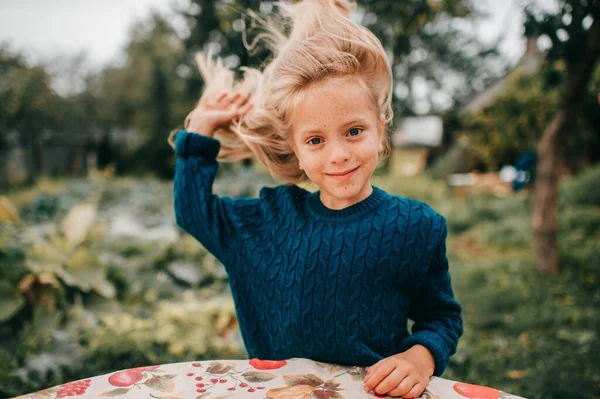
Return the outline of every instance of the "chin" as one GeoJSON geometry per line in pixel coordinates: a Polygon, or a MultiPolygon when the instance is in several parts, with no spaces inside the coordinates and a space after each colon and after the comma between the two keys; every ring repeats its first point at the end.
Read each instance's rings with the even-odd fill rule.
{"type": "Polygon", "coordinates": [[[363,183],[364,184],[351,183],[341,185],[330,187],[327,191],[332,195],[339,199],[343,199],[345,200],[352,199],[359,195],[365,188],[369,184],[363,183]]]}

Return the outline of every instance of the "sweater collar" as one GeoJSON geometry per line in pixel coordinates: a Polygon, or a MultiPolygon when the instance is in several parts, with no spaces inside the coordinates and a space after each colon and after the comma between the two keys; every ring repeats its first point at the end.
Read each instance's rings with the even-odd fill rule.
{"type": "Polygon", "coordinates": [[[357,203],[345,208],[337,210],[326,207],[320,200],[320,191],[312,193],[308,197],[308,205],[310,210],[319,218],[337,220],[341,220],[365,213],[375,208],[381,202],[385,195],[386,192],[377,187],[373,186],[373,192],[368,197],[357,203]]]}

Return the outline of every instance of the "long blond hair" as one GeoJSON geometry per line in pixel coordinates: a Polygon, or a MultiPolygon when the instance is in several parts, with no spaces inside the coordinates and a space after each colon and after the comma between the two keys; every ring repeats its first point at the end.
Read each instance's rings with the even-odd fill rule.
{"type": "Polygon", "coordinates": [[[308,178],[300,168],[291,144],[291,112],[310,85],[331,76],[360,76],[367,86],[379,114],[384,115],[386,127],[390,125],[393,117],[392,104],[392,75],[385,51],[381,43],[371,31],[352,22],[349,17],[355,7],[355,3],[345,0],[305,0],[295,4],[277,3],[282,14],[293,24],[289,37],[283,34],[273,19],[265,19],[251,13],[253,20],[263,31],[252,44],[245,41],[246,48],[253,49],[258,39],[263,39],[275,57],[261,70],[244,67],[245,75],[241,81],[235,81],[234,72],[226,68],[220,59],[214,60],[208,53],[199,53],[196,58],[200,72],[206,84],[205,89],[199,101],[199,105],[212,100],[222,91],[237,91],[251,95],[254,108],[240,120],[215,131],[215,137],[221,141],[220,160],[238,160],[255,156],[265,165],[273,176],[291,183],[300,183],[308,178]]]}

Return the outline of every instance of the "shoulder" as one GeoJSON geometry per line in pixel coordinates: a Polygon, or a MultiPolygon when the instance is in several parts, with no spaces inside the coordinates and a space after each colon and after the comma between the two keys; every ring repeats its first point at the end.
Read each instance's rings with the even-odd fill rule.
{"type": "Polygon", "coordinates": [[[265,209],[280,211],[292,211],[292,209],[298,209],[303,206],[306,196],[311,193],[304,189],[292,184],[284,184],[273,187],[263,187],[260,191],[259,195],[261,206],[265,209]]]}
{"type": "Polygon", "coordinates": [[[415,220],[428,219],[438,223],[445,221],[445,218],[438,212],[425,202],[415,199],[387,193],[391,206],[398,209],[410,219],[415,220]]]}
{"type": "Polygon", "coordinates": [[[410,231],[414,229],[416,233],[429,242],[433,241],[437,243],[447,235],[447,226],[445,217],[425,202],[410,198],[389,194],[391,206],[395,208],[399,217],[399,221],[406,225],[401,227],[410,231]]]}

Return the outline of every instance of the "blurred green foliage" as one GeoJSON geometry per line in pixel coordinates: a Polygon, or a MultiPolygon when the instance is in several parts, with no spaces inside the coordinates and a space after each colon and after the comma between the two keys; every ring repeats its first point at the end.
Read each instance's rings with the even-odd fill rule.
{"type": "Polygon", "coordinates": [[[594,167],[584,171],[576,178],[565,179],[561,185],[560,202],[561,206],[578,205],[585,205],[598,206],[600,203],[600,187],[598,183],[600,180],[600,168],[594,167]]]}
{"type": "MultiPolygon", "coordinates": [[[[580,75],[584,69],[587,40],[595,40],[591,29],[592,23],[597,17],[600,4],[597,0],[559,0],[553,8],[543,7],[541,3],[529,2],[525,7],[524,37],[528,39],[527,52],[516,67],[483,92],[479,100],[487,104],[483,110],[472,114],[465,109],[451,109],[444,116],[444,148],[434,167],[436,174],[441,177],[453,172],[461,173],[476,169],[495,172],[505,165],[512,165],[521,153],[537,150],[538,142],[562,103],[577,103],[572,120],[564,127],[559,144],[561,161],[573,172],[577,173],[600,161],[600,114],[599,110],[600,76],[600,66],[589,63],[590,79],[581,87],[574,91],[575,86],[568,80],[580,75]],[[540,39],[544,39],[544,51],[540,55],[537,49],[541,43],[540,39]]],[[[479,107],[476,98],[475,109],[479,107]]]]}
{"type": "Polygon", "coordinates": [[[560,249],[563,272],[550,278],[541,277],[536,269],[532,249],[532,199],[527,193],[503,198],[486,195],[469,196],[463,199],[451,198],[442,183],[431,182],[422,176],[381,179],[379,183],[396,193],[425,200],[446,217],[449,228],[448,252],[455,294],[464,308],[465,333],[444,377],[494,387],[528,398],[597,398],[600,394],[600,370],[597,366],[597,355],[600,344],[600,206],[598,186],[600,167],[595,166],[574,177],[563,180],[560,189],[558,219],[560,249]]]}
{"type": "MultiPolygon", "coordinates": [[[[522,76],[518,74],[513,78],[503,95],[496,99],[492,106],[475,115],[467,115],[462,118],[461,128],[469,132],[470,140],[469,151],[478,163],[484,164],[488,170],[498,170],[503,165],[512,164],[521,153],[528,151],[536,151],[538,140],[556,112],[562,93],[562,86],[548,86],[548,76],[565,69],[559,63],[547,65],[543,71],[533,76],[522,76]]],[[[581,170],[592,160],[596,160],[600,147],[600,130],[599,107],[597,95],[600,91],[600,65],[596,71],[588,87],[587,94],[579,108],[576,123],[569,127],[569,132],[563,144],[563,152],[568,165],[575,170],[581,170]]]]}
{"type": "MultiPolygon", "coordinates": [[[[272,56],[261,44],[250,53],[243,45],[242,30],[252,27],[248,10],[259,12],[263,16],[272,17],[277,9],[271,1],[193,0],[173,11],[180,17],[179,25],[154,12],[131,27],[122,62],[89,72],[85,68],[85,55],[74,58],[62,75],[51,72],[56,66],[49,64],[33,64],[7,45],[0,46],[0,150],[19,144],[24,150],[31,183],[43,172],[42,153],[45,145],[55,144],[97,149],[99,167],[114,163],[119,174],[151,172],[163,177],[172,176],[174,160],[166,141],[169,131],[180,126],[200,95],[203,87],[194,57],[197,51],[204,50],[223,58],[228,67],[261,66],[272,56]],[[55,78],[63,79],[63,89],[56,91],[55,78]]],[[[395,106],[397,115],[410,115],[416,112],[431,112],[464,102],[475,92],[503,72],[505,63],[495,50],[484,45],[474,35],[456,27],[459,23],[482,17],[475,3],[465,0],[434,1],[412,0],[399,3],[395,1],[361,1],[355,19],[375,32],[389,51],[396,81],[403,88],[395,91],[395,106]],[[430,86],[427,99],[414,93],[417,84],[430,86]],[[448,84],[448,75],[453,75],[455,84],[448,84]]],[[[258,31],[249,29],[248,38],[250,42],[257,36],[258,31]]]]}
{"type": "MultiPolygon", "coordinates": [[[[24,224],[0,224],[0,360],[0,397],[10,397],[76,379],[84,375],[96,375],[137,365],[167,363],[192,359],[246,357],[237,323],[225,272],[222,266],[189,235],[181,236],[174,224],[172,209],[172,186],[153,180],[140,181],[126,179],[107,182],[75,180],[65,185],[62,191],[37,194],[26,202],[18,191],[10,196],[17,199],[24,224]],[[90,204],[97,212],[93,223],[83,228],[82,239],[71,243],[69,230],[82,231],[81,223],[90,204]],[[135,225],[133,231],[123,232],[124,224],[117,220],[123,216],[132,218],[124,225],[135,225]]],[[[231,182],[224,178],[223,183],[234,193],[248,193],[246,181],[231,182]]],[[[268,178],[253,178],[266,184],[268,178]]]]}

